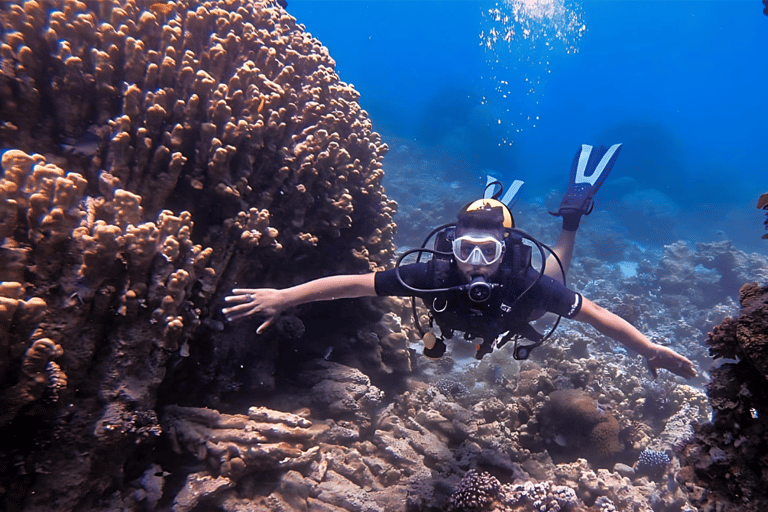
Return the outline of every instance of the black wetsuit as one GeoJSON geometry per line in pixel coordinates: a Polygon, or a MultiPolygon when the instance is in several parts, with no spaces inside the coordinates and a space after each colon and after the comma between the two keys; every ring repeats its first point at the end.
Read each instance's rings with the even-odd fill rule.
{"type": "MultiPolygon", "coordinates": [[[[422,299],[445,335],[450,339],[453,330],[464,332],[466,339],[483,338],[486,353],[491,351],[493,341],[501,334],[507,332],[534,340],[541,337],[528,323],[550,312],[572,319],[579,313],[582,303],[582,295],[566,287],[559,282],[545,275],[526,293],[520,297],[526,288],[537,280],[540,273],[530,265],[516,272],[503,262],[499,270],[488,281],[503,284],[494,288],[488,301],[482,303],[472,302],[466,291],[428,292],[415,293],[402,285],[397,278],[394,269],[375,274],[375,289],[378,296],[416,296],[422,299]]],[[[405,284],[420,289],[448,288],[464,284],[455,264],[451,264],[449,270],[439,279],[428,262],[400,266],[400,274],[405,284]]],[[[478,348],[479,358],[483,356],[478,348]]]]}

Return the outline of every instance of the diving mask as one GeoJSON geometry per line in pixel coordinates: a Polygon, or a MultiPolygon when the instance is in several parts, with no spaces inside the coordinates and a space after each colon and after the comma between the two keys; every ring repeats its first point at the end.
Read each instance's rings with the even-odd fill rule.
{"type": "Polygon", "coordinates": [[[491,236],[487,235],[472,236],[472,234],[468,234],[455,239],[452,243],[452,247],[453,253],[457,260],[462,263],[479,266],[480,265],[492,265],[500,259],[503,253],[504,243],[491,236]]]}

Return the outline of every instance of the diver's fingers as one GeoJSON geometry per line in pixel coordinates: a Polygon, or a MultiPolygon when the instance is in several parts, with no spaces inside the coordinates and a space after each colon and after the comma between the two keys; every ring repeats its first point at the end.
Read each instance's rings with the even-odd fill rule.
{"type": "Polygon", "coordinates": [[[226,296],[224,300],[227,302],[241,302],[253,300],[256,298],[256,294],[259,290],[239,289],[233,289],[232,292],[233,295],[226,296]]]}
{"type": "Polygon", "coordinates": [[[688,379],[696,377],[698,373],[694,366],[692,362],[686,359],[684,363],[681,366],[680,372],[678,374],[688,379]]]}
{"type": "Polygon", "coordinates": [[[273,323],[274,317],[270,317],[269,319],[262,323],[259,327],[256,332],[258,334],[262,334],[263,331],[273,323]]]}
{"type": "Polygon", "coordinates": [[[226,308],[223,308],[222,311],[226,316],[233,312],[236,313],[254,308],[260,308],[261,304],[254,302],[246,302],[226,308]]]}
{"type": "Polygon", "coordinates": [[[259,312],[261,308],[259,304],[255,304],[247,303],[249,304],[238,305],[223,311],[227,317],[228,321],[233,321],[241,319],[252,315],[259,312]]]}
{"type": "Polygon", "coordinates": [[[245,295],[252,294],[258,292],[259,289],[246,289],[236,288],[232,290],[232,293],[238,295],[245,295]]]}
{"type": "Polygon", "coordinates": [[[655,380],[657,377],[657,370],[655,364],[654,364],[649,361],[648,362],[647,366],[653,377],[655,380]]]}

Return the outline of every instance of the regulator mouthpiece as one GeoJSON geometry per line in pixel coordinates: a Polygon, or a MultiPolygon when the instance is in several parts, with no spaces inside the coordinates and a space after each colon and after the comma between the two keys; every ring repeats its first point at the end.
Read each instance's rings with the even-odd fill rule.
{"type": "Polygon", "coordinates": [[[485,302],[490,298],[492,289],[491,285],[490,285],[481,274],[477,276],[473,277],[468,289],[468,295],[471,300],[478,303],[485,302]]]}

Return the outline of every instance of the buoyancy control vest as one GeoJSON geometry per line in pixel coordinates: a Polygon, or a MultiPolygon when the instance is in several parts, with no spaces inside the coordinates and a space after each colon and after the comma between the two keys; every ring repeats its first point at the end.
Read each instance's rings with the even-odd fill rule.
{"type": "Polygon", "coordinates": [[[430,315],[430,328],[435,323],[439,326],[442,336],[431,348],[424,347],[424,354],[430,357],[441,357],[446,350],[444,339],[452,338],[455,330],[463,332],[466,340],[470,341],[480,337],[484,341],[476,345],[476,359],[480,359],[496,347],[501,347],[509,341],[514,340],[513,358],[526,360],[532,349],[539,345],[554,332],[557,323],[546,337],[528,323],[534,310],[521,300],[532,286],[522,287],[531,268],[532,247],[523,243],[524,237],[519,230],[512,230],[505,239],[505,252],[498,272],[494,276],[495,283],[488,300],[480,303],[470,300],[463,288],[450,286],[459,278],[452,255],[453,227],[448,227],[436,233],[431,259],[428,263],[428,270],[431,280],[430,286],[435,292],[421,295],[430,315]]]}

